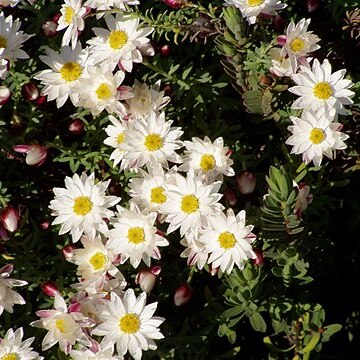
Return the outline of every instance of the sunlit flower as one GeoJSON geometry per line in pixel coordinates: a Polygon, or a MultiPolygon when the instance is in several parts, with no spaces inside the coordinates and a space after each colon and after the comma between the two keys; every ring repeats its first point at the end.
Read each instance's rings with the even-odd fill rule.
{"type": "Polygon", "coordinates": [[[210,227],[201,234],[200,240],[205,243],[206,250],[210,254],[208,262],[214,268],[220,267],[221,272],[230,273],[235,265],[242,270],[244,266],[244,262],[250,259],[256,258],[256,255],[252,249],[251,243],[255,241],[256,237],[252,232],[253,225],[245,225],[245,218],[246,214],[244,210],[240,211],[236,216],[231,208],[228,209],[226,214],[220,212],[209,218],[210,227]]]}
{"type": "Polygon", "coordinates": [[[133,62],[138,63],[142,63],[142,57],[141,53],[138,49],[139,46],[148,43],[150,40],[146,37],[154,30],[150,28],[139,28],[139,18],[129,18],[128,16],[117,13],[115,17],[111,15],[107,15],[105,19],[108,30],[103,28],[93,28],[96,37],[89,40],[88,43],[91,48],[91,54],[95,64],[105,61],[109,63],[110,70],[114,70],[117,65],[126,71],[132,72],[133,62]]]}
{"type": "Polygon", "coordinates": [[[40,80],[43,85],[42,94],[47,96],[48,102],[56,99],[56,103],[58,108],[64,105],[69,96],[75,106],[80,96],[74,91],[74,87],[83,74],[88,61],[88,50],[82,50],[80,42],[73,49],[67,45],[62,47],[59,54],[50,48],[45,48],[46,56],[41,55],[40,59],[51,68],[49,69],[43,70],[37,73],[33,78],[40,80]]]}
{"type": "Polygon", "coordinates": [[[19,1],[20,0],[0,0],[0,6],[5,7],[9,6],[12,7],[16,6],[19,1]]]}
{"type": "Polygon", "coordinates": [[[78,36],[80,31],[84,30],[85,25],[83,17],[85,16],[87,12],[86,7],[82,6],[82,0],[64,0],[64,3],[61,7],[61,15],[58,21],[57,31],[60,31],[66,28],[65,32],[62,39],[62,46],[69,45],[71,41],[72,48],[75,48],[78,40],[78,36]]]}
{"type": "Polygon", "coordinates": [[[154,340],[164,338],[158,327],[162,324],[165,319],[160,317],[154,316],[157,306],[157,302],[146,305],[146,293],[142,293],[136,298],[133,290],[128,288],[122,300],[118,295],[111,293],[111,300],[108,302],[101,315],[103,323],[97,326],[92,332],[93,335],[105,336],[101,342],[101,346],[105,347],[115,345],[119,355],[125,355],[128,351],[135,360],[140,360],[142,356],[142,351],[155,350],[157,347],[154,340]]]}
{"type": "Polygon", "coordinates": [[[311,70],[304,66],[300,66],[302,72],[291,76],[296,85],[290,88],[289,91],[299,96],[301,96],[292,104],[292,108],[297,109],[308,109],[315,110],[323,108],[328,111],[334,108],[338,114],[347,114],[343,106],[344,105],[350,105],[354,102],[350,98],[354,96],[354,92],[348,89],[353,85],[352,81],[344,78],[347,70],[343,69],[339,70],[332,74],[331,71],[331,65],[326,58],[321,65],[317,59],[314,59],[311,70]]]}
{"type": "Polygon", "coordinates": [[[117,220],[112,222],[114,228],[110,230],[107,234],[109,238],[108,247],[114,251],[115,253],[120,255],[121,263],[124,263],[128,258],[135,269],[138,266],[142,259],[146,265],[150,267],[151,258],[160,259],[161,257],[158,247],[169,245],[168,240],[157,234],[157,230],[154,225],[157,215],[155,212],[141,212],[133,202],[130,209],[130,210],[118,208],[117,220]]]}
{"type": "Polygon", "coordinates": [[[104,350],[102,349],[97,350],[99,351],[94,352],[86,348],[82,348],[81,350],[72,350],[70,353],[71,359],[76,360],[92,360],[90,359],[99,360],[122,360],[123,356],[112,355],[114,351],[112,346],[109,348],[104,350]]]}
{"type": "Polygon", "coordinates": [[[349,136],[340,131],[342,126],[341,124],[333,122],[335,114],[334,110],[328,112],[323,109],[321,109],[316,112],[311,110],[303,112],[301,118],[291,117],[293,124],[287,128],[292,133],[291,137],[286,140],[286,144],[293,145],[291,153],[296,154],[302,154],[302,159],[306,164],[312,161],[316,166],[320,166],[324,155],[333,160],[335,154],[335,150],[344,150],[347,146],[344,142],[349,136]]]}
{"type": "Polygon", "coordinates": [[[224,146],[223,138],[218,138],[213,142],[206,136],[203,141],[195,136],[191,141],[184,141],[185,150],[183,160],[183,164],[179,166],[178,170],[187,172],[192,171],[196,174],[202,174],[207,181],[207,182],[211,182],[215,180],[222,180],[223,175],[228,176],[234,176],[234,171],[231,166],[233,161],[230,157],[230,153],[228,148],[224,146]]]}
{"type": "Polygon", "coordinates": [[[167,197],[167,201],[161,206],[160,211],[166,215],[165,221],[169,223],[167,233],[171,233],[180,227],[180,236],[182,236],[189,231],[196,235],[202,226],[206,226],[209,216],[215,212],[223,210],[223,206],[218,202],[222,196],[218,191],[221,185],[221,180],[207,185],[202,182],[200,178],[190,171],[186,178],[179,174],[174,174],[174,183],[168,184],[165,193],[167,197]]]}
{"type": "Polygon", "coordinates": [[[78,241],[83,233],[91,239],[95,237],[97,232],[101,233],[105,233],[108,229],[104,219],[108,219],[113,216],[113,211],[107,209],[118,203],[120,198],[113,196],[106,196],[105,193],[110,181],[94,183],[94,172],[89,177],[84,172],[80,177],[76,173],[72,178],[68,177],[65,178],[65,188],[54,188],[55,199],[50,202],[49,208],[53,211],[52,215],[56,217],[52,224],[55,225],[61,224],[60,235],[70,232],[73,242],[78,241]]]}
{"type": "Polygon", "coordinates": [[[208,253],[206,250],[204,241],[200,241],[199,237],[191,233],[185,235],[185,237],[179,243],[187,248],[179,256],[183,258],[187,258],[187,265],[190,266],[196,265],[200,271],[202,270],[207,261],[208,257],[208,253]]]}
{"type": "Polygon", "coordinates": [[[24,153],[26,154],[25,161],[28,165],[32,166],[36,166],[39,167],[44,164],[47,158],[48,153],[48,149],[44,146],[37,144],[34,144],[30,145],[14,145],[13,148],[14,151],[20,153],[24,153]]]}
{"type": "Polygon", "coordinates": [[[275,15],[277,10],[281,10],[287,6],[286,4],[282,4],[280,1],[276,0],[225,0],[226,4],[233,5],[238,8],[241,12],[243,17],[247,19],[250,24],[255,24],[257,16],[261,13],[267,15],[275,15]]]}
{"type": "Polygon", "coordinates": [[[284,58],[286,57],[281,56],[281,49],[279,48],[272,48],[269,52],[271,59],[272,63],[272,67],[269,69],[271,73],[279,77],[289,76],[287,77],[289,77],[297,72],[297,68],[298,66],[296,58],[293,56],[284,58]]]}
{"type": "MultiPolygon", "coordinates": [[[[19,31],[21,24],[20,20],[16,18],[14,22],[11,15],[5,18],[4,12],[0,12],[0,50],[2,50],[0,53],[0,59],[11,60],[21,59],[25,59],[29,57],[21,48],[22,47],[22,43],[29,39],[32,35],[26,35],[23,31],[19,31]]],[[[0,65],[4,66],[2,62],[0,65]]]]}
{"type": "Polygon", "coordinates": [[[0,315],[3,313],[4,309],[9,313],[13,313],[13,306],[16,304],[24,305],[26,303],[23,297],[15,291],[11,287],[18,286],[22,286],[27,285],[26,281],[9,278],[10,275],[14,268],[13,264],[9,264],[0,268],[0,315]]]}
{"type": "Polygon", "coordinates": [[[166,121],[164,112],[158,115],[152,111],[148,116],[134,120],[131,128],[129,128],[126,134],[126,141],[123,146],[123,147],[126,152],[123,157],[128,160],[132,167],[138,168],[150,163],[153,162],[161,164],[164,168],[168,168],[168,162],[178,163],[181,162],[181,158],[175,151],[179,149],[182,145],[182,143],[179,139],[183,133],[180,127],[171,127],[172,121],[170,120],[166,121]]]}
{"type": "Polygon", "coordinates": [[[107,1],[101,0],[86,0],[84,4],[85,7],[89,7],[98,11],[109,10],[114,7],[119,9],[126,10],[125,6],[123,5],[138,5],[140,1],[136,0],[105,0],[107,1]]]}
{"type": "Polygon", "coordinates": [[[12,328],[7,331],[3,339],[0,337],[0,360],[30,360],[35,359],[40,360],[44,359],[35,351],[32,351],[32,347],[30,346],[34,340],[34,337],[29,338],[22,342],[23,334],[23,328],[19,328],[14,332],[12,328]]]}

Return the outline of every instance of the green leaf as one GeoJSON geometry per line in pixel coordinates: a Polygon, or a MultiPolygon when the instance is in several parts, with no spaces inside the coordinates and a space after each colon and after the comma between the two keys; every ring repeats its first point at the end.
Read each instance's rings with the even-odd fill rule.
{"type": "Polygon", "coordinates": [[[252,326],[255,331],[265,332],[266,330],[266,323],[261,314],[257,312],[252,313],[249,318],[252,326]]]}
{"type": "Polygon", "coordinates": [[[264,343],[271,351],[281,353],[285,353],[290,351],[295,348],[295,344],[290,347],[291,348],[286,349],[282,349],[278,348],[274,345],[273,345],[269,336],[267,336],[263,338],[263,341],[264,343]]]}
{"type": "Polygon", "coordinates": [[[244,309],[242,305],[238,305],[238,306],[233,307],[226,310],[221,314],[222,317],[227,318],[231,318],[239,314],[244,311],[244,309]]]}
{"type": "Polygon", "coordinates": [[[300,353],[303,354],[309,353],[315,348],[318,343],[320,339],[321,335],[319,332],[314,332],[309,342],[303,349],[297,351],[300,353]]]}
{"type": "Polygon", "coordinates": [[[342,329],[342,325],[338,324],[330,324],[332,325],[325,326],[324,329],[323,335],[330,336],[334,334],[342,329]]]}

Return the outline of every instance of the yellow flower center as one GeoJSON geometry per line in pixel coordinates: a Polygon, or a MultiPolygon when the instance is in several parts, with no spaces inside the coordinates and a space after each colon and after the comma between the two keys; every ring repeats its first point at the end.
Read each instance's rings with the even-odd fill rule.
{"type": "Polygon", "coordinates": [[[83,215],[83,216],[89,213],[91,210],[93,206],[93,204],[88,196],[81,196],[76,198],[75,197],[73,209],[75,214],[79,215],[83,215]]]}
{"type": "Polygon", "coordinates": [[[263,0],[248,0],[248,5],[252,7],[260,5],[265,1],[263,0]]]}
{"type": "Polygon", "coordinates": [[[158,134],[150,134],[145,137],[144,145],[148,151],[155,151],[159,149],[163,146],[163,142],[161,136],[158,134]]]}
{"type": "Polygon", "coordinates": [[[58,330],[62,333],[65,333],[66,329],[64,328],[66,327],[65,324],[65,320],[63,319],[58,319],[55,321],[55,325],[58,330]]]}
{"type": "Polygon", "coordinates": [[[119,145],[125,141],[125,135],[124,133],[120,133],[117,137],[117,144],[119,144],[119,145]]]}
{"type": "Polygon", "coordinates": [[[305,45],[305,44],[303,40],[299,38],[295,38],[290,44],[290,48],[296,53],[299,52],[304,49],[305,45]]]}
{"type": "Polygon", "coordinates": [[[182,197],[181,206],[181,210],[186,213],[189,214],[190,214],[198,210],[199,206],[199,202],[198,198],[194,195],[193,194],[189,194],[182,197]]]}
{"type": "Polygon", "coordinates": [[[316,144],[320,144],[325,138],[325,134],[323,130],[318,128],[313,128],[310,133],[309,139],[312,143],[316,145],[316,144]]]}
{"type": "Polygon", "coordinates": [[[133,334],[137,332],[140,328],[140,320],[137,314],[130,313],[125,315],[119,320],[119,329],[123,332],[129,334],[133,334]]]}
{"type": "Polygon", "coordinates": [[[17,355],[18,354],[12,353],[8,353],[10,354],[7,354],[3,356],[2,356],[0,360],[17,360],[19,359],[17,355]]]}
{"type": "Polygon", "coordinates": [[[129,228],[127,238],[128,236],[128,241],[136,245],[141,243],[144,242],[145,235],[143,229],[139,227],[131,227],[133,228],[129,228]]]}
{"type": "Polygon", "coordinates": [[[112,30],[109,36],[109,44],[112,49],[117,50],[121,49],[121,48],[127,43],[128,39],[127,33],[121,30],[114,30],[113,32],[112,30]]]}
{"type": "Polygon", "coordinates": [[[106,256],[102,253],[100,252],[98,252],[92,256],[89,261],[95,271],[96,271],[103,268],[107,260],[106,256]]]}
{"type": "Polygon", "coordinates": [[[7,39],[0,35],[0,48],[6,48],[7,46],[7,39]]]}
{"type": "Polygon", "coordinates": [[[74,9],[69,6],[66,6],[65,9],[64,15],[64,19],[65,23],[70,24],[72,23],[72,19],[74,15],[74,9]]]}
{"type": "Polygon", "coordinates": [[[331,97],[333,93],[333,91],[331,85],[327,82],[319,82],[314,86],[313,91],[314,94],[317,98],[325,100],[331,97]]]}
{"type": "Polygon", "coordinates": [[[108,84],[104,83],[100,84],[96,91],[97,96],[99,100],[108,100],[111,96],[111,90],[108,84]]]}
{"type": "Polygon", "coordinates": [[[234,247],[236,243],[236,240],[233,234],[228,232],[224,232],[220,234],[218,238],[218,241],[221,247],[225,249],[229,249],[234,247]]]}
{"type": "Polygon", "coordinates": [[[161,187],[156,187],[151,189],[150,201],[153,203],[160,204],[164,203],[167,199],[166,195],[164,193],[164,189],[161,187]]]}
{"type": "Polygon", "coordinates": [[[214,168],[216,163],[215,160],[214,156],[210,154],[204,154],[201,158],[200,164],[200,168],[205,172],[206,172],[213,169],[214,168]]]}
{"type": "Polygon", "coordinates": [[[82,73],[82,69],[80,65],[76,62],[67,62],[61,67],[60,72],[62,79],[63,79],[68,82],[71,82],[76,80],[80,77],[82,73]]]}

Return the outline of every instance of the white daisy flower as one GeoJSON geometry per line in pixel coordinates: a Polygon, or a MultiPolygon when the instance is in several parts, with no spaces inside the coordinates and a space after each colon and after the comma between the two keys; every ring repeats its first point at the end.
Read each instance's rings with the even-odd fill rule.
{"type": "Polygon", "coordinates": [[[255,24],[257,16],[261,13],[267,15],[275,15],[277,10],[284,9],[287,5],[282,3],[277,0],[225,0],[226,4],[233,5],[237,7],[241,12],[244,19],[245,17],[250,24],[255,24]]]}
{"type": "Polygon", "coordinates": [[[23,31],[19,31],[21,24],[20,20],[16,18],[14,22],[11,15],[5,18],[4,12],[0,12],[0,49],[3,49],[0,56],[2,60],[3,59],[8,60],[25,59],[29,57],[25,52],[25,51],[21,49],[22,43],[29,39],[32,35],[25,34],[23,31]]]}
{"type": "Polygon", "coordinates": [[[187,265],[190,266],[196,265],[199,270],[202,270],[208,259],[208,253],[205,247],[205,243],[191,233],[185,235],[185,237],[179,243],[187,248],[179,256],[183,258],[187,258],[187,265]]]}
{"type": "Polygon", "coordinates": [[[13,306],[16,304],[24,305],[26,303],[23,297],[15,291],[11,287],[18,286],[22,286],[27,285],[26,281],[9,278],[10,275],[14,268],[13,264],[8,264],[0,268],[0,315],[3,313],[4,309],[9,313],[13,313],[13,306]]]}
{"type": "Polygon", "coordinates": [[[19,1],[20,0],[0,0],[0,6],[5,7],[9,6],[12,7],[16,6],[19,1]]]}
{"type": "Polygon", "coordinates": [[[174,167],[165,173],[161,165],[154,163],[148,164],[148,173],[141,169],[139,169],[139,173],[140,177],[130,179],[129,186],[130,190],[128,194],[132,197],[132,201],[136,203],[141,210],[158,211],[161,205],[166,202],[167,198],[165,191],[167,184],[173,182],[173,177],[176,172],[176,167],[174,167]]]}
{"type": "Polygon", "coordinates": [[[299,96],[301,96],[292,104],[292,108],[297,109],[307,109],[316,110],[324,107],[328,111],[334,108],[338,114],[347,114],[343,106],[344,105],[350,105],[354,102],[350,99],[355,93],[349,90],[349,89],[353,84],[351,80],[343,79],[346,73],[346,69],[339,70],[332,74],[331,71],[331,65],[326,58],[321,65],[317,59],[314,59],[311,70],[304,66],[300,66],[302,72],[291,76],[297,86],[289,87],[289,91],[299,96]]]}
{"type": "Polygon", "coordinates": [[[160,211],[166,215],[165,221],[170,223],[166,233],[171,233],[180,227],[180,235],[182,236],[191,231],[196,236],[201,227],[206,226],[209,215],[215,212],[222,211],[224,207],[218,202],[222,196],[218,191],[222,183],[218,181],[207,185],[202,182],[200,177],[189,171],[186,178],[178,173],[174,175],[174,184],[168,184],[165,193],[167,197],[167,201],[161,206],[160,211]]]}
{"type": "Polygon", "coordinates": [[[334,110],[328,112],[323,109],[321,109],[316,112],[311,110],[303,112],[301,118],[291,117],[293,124],[287,128],[293,134],[290,138],[286,140],[286,144],[293,145],[291,153],[296,154],[302,154],[303,161],[307,164],[312,161],[316,166],[320,166],[324,155],[333,160],[335,150],[344,150],[347,146],[344,142],[349,136],[339,131],[343,125],[333,122],[335,114],[334,110]]]}
{"type": "Polygon", "coordinates": [[[65,178],[65,188],[54,188],[55,199],[50,202],[49,208],[53,211],[52,215],[56,217],[52,224],[55,225],[61,224],[60,235],[70,232],[73,242],[78,241],[83,233],[91,239],[95,238],[97,232],[102,233],[106,233],[108,229],[104,219],[112,217],[115,214],[108,208],[118,203],[120,198],[113,196],[106,196],[105,193],[110,181],[94,183],[94,172],[88,177],[84,172],[80,177],[76,173],[72,178],[68,177],[65,178]]]}
{"type": "Polygon", "coordinates": [[[143,118],[135,119],[131,126],[126,133],[126,141],[123,146],[126,151],[124,158],[128,160],[132,167],[139,168],[151,162],[155,162],[161,164],[164,168],[168,169],[168,162],[181,163],[181,157],[175,151],[182,147],[182,143],[179,139],[183,133],[180,127],[171,127],[172,120],[166,121],[164,112],[158,115],[153,112],[143,118]]]}
{"type": "Polygon", "coordinates": [[[118,8],[124,10],[126,10],[125,4],[128,5],[138,5],[140,1],[136,0],[105,0],[107,1],[101,0],[87,0],[84,4],[85,7],[89,7],[98,11],[109,10],[112,8],[118,8]]]}
{"type": "Polygon", "coordinates": [[[2,55],[4,53],[5,49],[6,48],[0,48],[0,79],[3,80],[5,79],[8,73],[8,70],[9,60],[4,59],[2,55]]]}
{"type": "Polygon", "coordinates": [[[297,72],[298,65],[297,62],[296,57],[292,56],[286,58],[281,56],[281,49],[279,48],[274,48],[270,49],[269,53],[272,63],[273,66],[269,69],[271,73],[279,77],[285,77],[283,76],[289,77],[297,72]]]}
{"type": "MultiPolygon", "coordinates": [[[[94,116],[99,114],[104,110],[110,113],[126,114],[125,106],[119,101],[123,99],[122,94],[118,89],[125,77],[125,73],[121,71],[118,71],[114,74],[109,68],[107,63],[105,63],[100,66],[90,66],[85,69],[84,74],[78,81],[78,85],[73,88],[79,95],[79,100],[75,106],[87,108],[94,116]]],[[[126,92],[126,97],[130,95],[126,92]]]]}
{"type": "Polygon", "coordinates": [[[113,355],[113,347],[104,350],[102,349],[97,350],[99,351],[94,352],[86,348],[82,348],[81,350],[71,350],[70,355],[72,360],[92,360],[90,359],[99,360],[123,360],[123,356],[121,356],[113,355]]]}
{"type": "Polygon", "coordinates": [[[22,342],[23,334],[23,328],[19,328],[14,332],[12,328],[7,331],[3,339],[0,337],[0,359],[5,360],[33,360],[31,359],[41,360],[44,358],[35,351],[32,351],[32,347],[30,346],[34,340],[34,337],[29,338],[22,342]]]}
{"type": "Polygon", "coordinates": [[[73,345],[79,341],[91,345],[90,341],[86,337],[82,329],[91,327],[95,325],[95,322],[89,318],[84,317],[81,313],[76,311],[70,312],[62,296],[58,292],[55,294],[54,305],[54,309],[50,310],[40,310],[36,312],[36,315],[42,318],[29,324],[32,326],[48,330],[48,332],[43,339],[42,344],[42,350],[44,351],[59,343],[59,347],[65,354],[69,354],[73,345]]]}
{"type": "Polygon", "coordinates": [[[206,136],[203,141],[195,136],[191,141],[184,141],[185,150],[183,160],[183,164],[179,166],[178,170],[187,172],[192,171],[196,174],[203,174],[207,182],[211,182],[215,180],[222,180],[223,176],[233,176],[236,174],[231,166],[233,161],[230,157],[231,152],[228,148],[224,146],[223,138],[218,138],[213,142],[206,136]]]}
{"type": "Polygon", "coordinates": [[[128,289],[122,299],[114,293],[111,294],[111,299],[101,314],[103,322],[92,331],[92,335],[105,336],[101,342],[101,346],[105,347],[115,345],[119,355],[125,355],[128,351],[135,360],[140,360],[142,356],[142,350],[155,350],[157,347],[154,340],[163,338],[163,336],[158,328],[166,319],[160,317],[154,316],[157,306],[157,302],[146,305],[146,293],[142,293],[136,298],[133,289],[128,289]]]}
{"type": "Polygon", "coordinates": [[[77,44],[79,32],[84,30],[85,25],[83,17],[86,15],[87,11],[86,7],[82,6],[82,0],[64,0],[64,3],[61,7],[60,11],[61,15],[58,21],[57,31],[60,31],[66,28],[65,32],[62,39],[62,46],[69,45],[71,41],[72,48],[75,48],[77,44]]]}
{"type": "Polygon", "coordinates": [[[156,82],[153,86],[148,87],[145,83],[141,83],[135,79],[133,91],[134,96],[126,101],[129,113],[133,116],[145,116],[149,115],[151,111],[157,112],[167,105],[170,100],[170,97],[164,96],[164,92],[160,90],[160,80],[156,82]]]}
{"type": "Polygon", "coordinates": [[[157,234],[157,230],[154,224],[156,220],[157,214],[154,212],[149,213],[141,212],[135,204],[131,202],[131,206],[130,210],[118,208],[119,214],[118,212],[116,221],[112,222],[114,228],[107,233],[108,239],[109,237],[108,247],[114,251],[114,253],[119,254],[121,263],[124,263],[128,258],[134,268],[137,268],[142,259],[146,265],[150,266],[152,257],[159,260],[161,257],[158,247],[170,245],[165,238],[157,234]]]}
{"type": "Polygon", "coordinates": [[[46,56],[40,56],[40,59],[51,68],[38,72],[33,78],[40,80],[43,85],[42,94],[47,96],[47,100],[50,101],[56,99],[56,103],[58,108],[64,105],[69,96],[75,107],[79,99],[78,93],[74,91],[74,87],[77,85],[78,81],[82,76],[85,68],[88,62],[88,49],[82,50],[80,42],[78,43],[74,49],[68,46],[63,46],[59,54],[47,47],[45,50],[46,56]]]}
{"type": "Polygon", "coordinates": [[[210,254],[208,262],[214,268],[220,267],[220,270],[225,273],[230,273],[235,265],[239,268],[243,269],[245,260],[257,258],[255,252],[252,250],[251,243],[255,241],[256,237],[252,232],[253,225],[245,225],[245,218],[246,214],[244,210],[240,211],[235,217],[235,215],[232,209],[228,209],[226,215],[223,213],[218,213],[209,218],[210,227],[204,231],[200,237],[200,241],[205,242],[206,251],[210,254]]]}
{"type": "Polygon", "coordinates": [[[317,43],[321,40],[318,36],[313,34],[312,31],[307,31],[308,27],[310,23],[311,19],[301,19],[296,25],[292,21],[288,26],[286,32],[286,41],[284,45],[281,50],[281,56],[284,57],[287,55],[290,56],[294,56],[297,58],[302,57],[306,57],[310,53],[315,51],[321,47],[317,43]]]}
{"type": "Polygon", "coordinates": [[[116,118],[110,114],[109,119],[112,125],[108,125],[105,129],[105,131],[108,136],[104,141],[104,144],[108,145],[114,149],[110,156],[110,160],[113,160],[114,167],[120,163],[120,171],[127,169],[132,170],[131,166],[130,161],[124,158],[125,151],[123,146],[126,141],[126,134],[128,130],[132,126],[132,122],[124,120],[120,117],[120,119],[116,118]]]}
{"type": "Polygon", "coordinates": [[[96,37],[89,40],[88,43],[91,48],[92,57],[95,64],[105,61],[109,63],[110,70],[114,70],[118,63],[121,70],[122,69],[129,72],[132,72],[133,62],[142,63],[142,57],[141,53],[138,49],[139,46],[148,43],[150,40],[146,37],[154,30],[150,28],[139,28],[139,18],[132,19],[125,15],[117,13],[115,17],[108,15],[105,18],[106,23],[109,30],[101,28],[93,28],[96,37]]]}

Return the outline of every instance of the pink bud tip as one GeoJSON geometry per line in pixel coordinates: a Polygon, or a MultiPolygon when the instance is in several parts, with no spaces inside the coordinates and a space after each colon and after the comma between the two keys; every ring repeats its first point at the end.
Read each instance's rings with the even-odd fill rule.
{"type": "Polygon", "coordinates": [[[1,211],[0,219],[5,229],[9,231],[9,232],[13,232],[17,230],[19,226],[20,221],[20,217],[18,212],[17,209],[12,206],[6,206],[8,207],[4,208],[2,212],[1,211]]]}
{"type": "Polygon", "coordinates": [[[44,231],[48,230],[50,226],[50,221],[48,219],[45,219],[41,220],[38,224],[39,228],[44,231]]]}
{"type": "Polygon", "coordinates": [[[177,289],[174,295],[174,304],[177,306],[181,306],[189,302],[192,296],[192,290],[187,284],[183,284],[178,288],[177,289]]]}
{"type": "Polygon", "coordinates": [[[233,189],[229,188],[228,188],[224,191],[223,195],[224,195],[225,202],[231,206],[237,205],[236,204],[238,200],[236,193],[233,189]]]}
{"type": "Polygon", "coordinates": [[[256,256],[256,258],[252,259],[253,264],[258,266],[262,266],[264,262],[264,258],[263,253],[261,249],[254,249],[253,251],[255,252],[256,256]]]}
{"type": "Polygon", "coordinates": [[[50,21],[47,21],[42,24],[42,28],[43,34],[47,37],[52,37],[57,35],[57,22],[53,20],[48,20],[50,21]]]}
{"type": "Polygon", "coordinates": [[[11,93],[8,87],[4,86],[0,86],[0,106],[5,104],[9,101],[11,97],[11,93]]]}
{"type": "Polygon", "coordinates": [[[256,185],[256,177],[254,173],[250,172],[244,172],[236,176],[236,180],[237,186],[238,189],[241,194],[246,195],[253,193],[255,189],[256,185]]]}
{"type": "Polygon", "coordinates": [[[54,282],[50,281],[46,281],[40,285],[42,292],[46,295],[50,297],[55,297],[55,296],[59,291],[58,287],[54,282]]]}
{"type": "Polygon", "coordinates": [[[188,1],[186,0],[164,0],[162,1],[170,7],[174,9],[178,9],[186,5],[188,1]]]}
{"type": "Polygon", "coordinates": [[[139,284],[142,291],[148,293],[150,293],[154,286],[156,281],[156,275],[155,275],[149,270],[141,270],[137,275],[135,279],[136,284],[139,284]]]}
{"type": "Polygon", "coordinates": [[[73,251],[77,248],[73,245],[67,245],[63,247],[62,252],[63,255],[65,259],[70,259],[73,255],[73,251]]]}
{"type": "Polygon", "coordinates": [[[83,133],[84,131],[85,125],[83,121],[79,119],[73,119],[69,125],[69,129],[70,133],[77,135],[79,135],[83,133]]]}
{"type": "Polygon", "coordinates": [[[309,13],[313,12],[319,8],[320,4],[320,0],[307,0],[306,6],[307,10],[309,13]]]}
{"type": "Polygon", "coordinates": [[[34,101],[39,97],[40,93],[38,86],[33,82],[30,82],[23,85],[22,88],[21,92],[24,99],[30,101],[34,101]]]}

